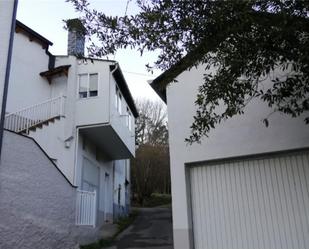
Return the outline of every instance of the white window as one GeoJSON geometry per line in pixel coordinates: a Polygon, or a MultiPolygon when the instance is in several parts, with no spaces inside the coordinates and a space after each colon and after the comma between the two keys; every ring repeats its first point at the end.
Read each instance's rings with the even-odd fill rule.
{"type": "Polygon", "coordinates": [[[84,75],[79,75],[79,97],[82,98],[87,98],[88,80],[88,75],[86,74],[82,74],[84,75]]]}
{"type": "Polygon", "coordinates": [[[131,132],[132,128],[132,115],[129,108],[127,106],[127,117],[126,122],[127,126],[131,132]]]}
{"type": "Polygon", "coordinates": [[[97,96],[98,96],[98,74],[96,73],[94,74],[90,74],[89,77],[89,95],[90,97],[97,96]]]}
{"type": "Polygon", "coordinates": [[[116,85],[116,95],[115,93],[116,97],[115,95],[116,103],[116,107],[120,115],[122,112],[122,107],[121,109],[122,103],[122,96],[120,91],[118,87],[116,85]]]}
{"type": "Polygon", "coordinates": [[[83,74],[79,75],[79,98],[83,98],[92,97],[98,96],[98,74],[96,73],[92,73],[94,74],[83,74]]]}

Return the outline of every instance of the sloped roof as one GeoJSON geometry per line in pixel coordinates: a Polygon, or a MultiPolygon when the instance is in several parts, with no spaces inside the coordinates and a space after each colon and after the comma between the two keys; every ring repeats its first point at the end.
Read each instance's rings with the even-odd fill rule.
{"type": "Polygon", "coordinates": [[[110,65],[110,69],[111,71],[116,70],[113,72],[113,76],[114,76],[118,86],[124,97],[134,116],[136,119],[138,116],[138,112],[134,103],[134,100],[131,94],[129,89],[122,72],[120,68],[117,64],[113,64],[115,65],[110,65]]]}
{"type": "Polygon", "coordinates": [[[204,47],[200,46],[194,50],[190,52],[175,64],[156,78],[151,82],[151,86],[165,103],[167,102],[166,95],[166,88],[169,83],[175,80],[176,77],[183,72],[189,68],[193,67],[204,55],[202,48],[204,47]]]}
{"type": "Polygon", "coordinates": [[[17,33],[21,32],[27,35],[31,41],[33,40],[38,42],[38,43],[42,44],[43,48],[48,48],[49,45],[53,45],[53,43],[44,37],[42,36],[38,33],[27,26],[25,25],[21,22],[17,20],[16,21],[15,33],[16,31],[17,33]]]}
{"type": "Polygon", "coordinates": [[[67,76],[68,75],[68,71],[71,66],[72,65],[64,65],[60,66],[57,67],[53,68],[52,68],[46,71],[40,73],[40,76],[47,78],[47,80],[48,80],[50,84],[52,79],[55,76],[63,74],[67,76]]]}

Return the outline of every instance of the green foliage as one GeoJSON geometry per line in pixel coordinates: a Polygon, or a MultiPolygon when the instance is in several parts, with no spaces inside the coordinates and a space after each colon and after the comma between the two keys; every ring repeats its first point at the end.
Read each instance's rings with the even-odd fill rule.
{"type": "Polygon", "coordinates": [[[74,30],[80,33],[85,35],[87,30],[85,28],[82,23],[79,19],[67,19],[69,20],[64,20],[65,24],[66,24],[65,28],[71,31],[74,30]]]}
{"type": "Polygon", "coordinates": [[[135,132],[136,134],[136,142],[138,146],[136,149],[136,157],[131,162],[131,188],[133,195],[133,201],[137,204],[143,206],[145,200],[149,199],[153,192],[168,193],[170,192],[170,180],[169,159],[168,136],[166,113],[164,106],[158,103],[149,101],[142,101],[136,101],[138,112],[139,110],[139,116],[136,120],[135,132]]]}
{"type": "Polygon", "coordinates": [[[119,218],[117,222],[118,228],[117,232],[114,236],[113,238],[116,238],[118,234],[119,234],[132,224],[138,215],[138,211],[137,210],[133,210],[127,217],[123,217],[119,218]]]}
{"type": "Polygon", "coordinates": [[[138,147],[136,151],[136,158],[132,160],[131,168],[132,190],[133,194],[135,197],[134,201],[136,201],[140,206],[144,206],[146,201],[151,198],[151,193],[158,192],[165,193],[170,191],[170,181],[169,158],[169,152],[168,147],[163,145],[159,145],[143,144],[138,147]]]}
{"type": "MultiPolygon", "coordinates": [[[[115,52],[119,48],[137,48],[141,54],[146,50],[161,52],[153,66],[165,70],[176,64],[180,68],[178,73],[202,63],[205,68],[204,82],[200,87],[196,102],[197,110],[192,127],[191,136],[186,140],[190,143],[198,141],[209,133],[217,124],[238,114],[243,114],[246,106],[252,99],[257,98],[267,103],[274,112],[279,112],[296,117],[309,110],[309,21],[309,1],[295,0],[257,0],[235,1],[220,1],[206,0],[202,1],[154,0],[136,0],[140,8],[140,13],[134,16],[111,17],[103,13],[90,9],[85,0],[70,0],[77,10],[84,13],[84,21],[90,34],[95,34],[102,43],[99,47],[93,44],[90,48],[91,53],[100,56],[115,52]],[[263,88],[261,84],[265,79],[269,79],[273,83],[263,88]]],[[[270,123],[267,116],[264,120],[265,126],[270,123]]],[[[304,121],[309,124],[309,116],[304,121]]]]}
{"type": "Polygon", "coordinates": [[[150,197],[145,200],[143,206],[146,207],[153,207],[162,206],[171,205],[171,196],[172,195],[168,194],[152,193],[150,197]]]}
{"type": "Polygon", "coordinates": [[[112,246],[113,240],[114,239],[100,239],[99,241],[86,245],[82,245],[81,244],[80,249],[99,249],[112,246]]]}
{"type": "Polygon", "coordinates": [[[101,239],[93,243],[86,245],[82,245],[81,244],[80,249],[99,249],[112,246],[117,236],[128,227],[132,224],[138,215],[138,211],[137,210],[133,210],[129,215],[130,216],[120,218],[116,223],[117,223],[117,231],[111,238],[101,239]]]}

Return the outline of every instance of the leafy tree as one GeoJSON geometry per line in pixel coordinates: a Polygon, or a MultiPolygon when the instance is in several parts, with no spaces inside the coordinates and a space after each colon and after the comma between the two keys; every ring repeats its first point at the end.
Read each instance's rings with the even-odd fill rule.
{"type": "Polygon", "coordinates": [[[169,155],[168,146],[146,144],[142,144],[137,148],[136,153],[136,157],[132,160],[131,171],[132,187],[132,191],[137,201],[141,205],[143,205],[145,200],[146,200],[150,197],[152,193],[170,193],[170,182],[169,159],[169,155]]]}
{"type": "MultiPolygon", "coordinates": [[[[136,0],[141,12],[133,16],[112,17],[99,11],[90,9],[86,0],[68,0],[73,3],[76,9],[84,14],[83,20],[89,36],[94,35],[102,42],[99,46],[92,44],[89,51],[95,56],[103,56],[114,52],[119,48],[137,48],[141,54],[146,50],[161,52],[153,66],[166,70],[177,64],[163,83],[167,84],[184,70],[200,64],[205,66],[204,82],[200,87],[196,102],[197,108],[191,135],[187,140],[191,142],[198,141],[220,122],[238,114],[242,114],[246,105],[254,98],[258,98],[265,102],[275,111],[284,113],[294,118],[309,110],[309,48],[309,1],[295,0],[271,0],[215,1],[211,0],[195,1],[163,0],[136,0]],[[281,72],[282,76],[271,78],[273,84],[265,90],[259,86],[265,77],[270,77],[273,71],[281,72]],[[217,112],[219,104],[224,108],[221,112],[217,112]],[[215,72],[210,72],[209,68],[216,68],[215,72]]],[[[269,121],[265,118],[264,122],[267,126],[269,121]]],[[[309,124],[309,116],[304,121],[309,124]]]]}

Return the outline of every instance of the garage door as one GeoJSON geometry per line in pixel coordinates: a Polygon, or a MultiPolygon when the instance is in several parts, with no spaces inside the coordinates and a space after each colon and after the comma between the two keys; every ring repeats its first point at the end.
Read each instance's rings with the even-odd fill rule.
{"type": "Polygon", "coordinates": [[[221,163],[200,165],[190,168],[191,196],[193,229],[195,249],[309,249],[309,156],[308,152],[282,156],[275,156],[268,158],[258,159],[238,160],[221,163]]]}

